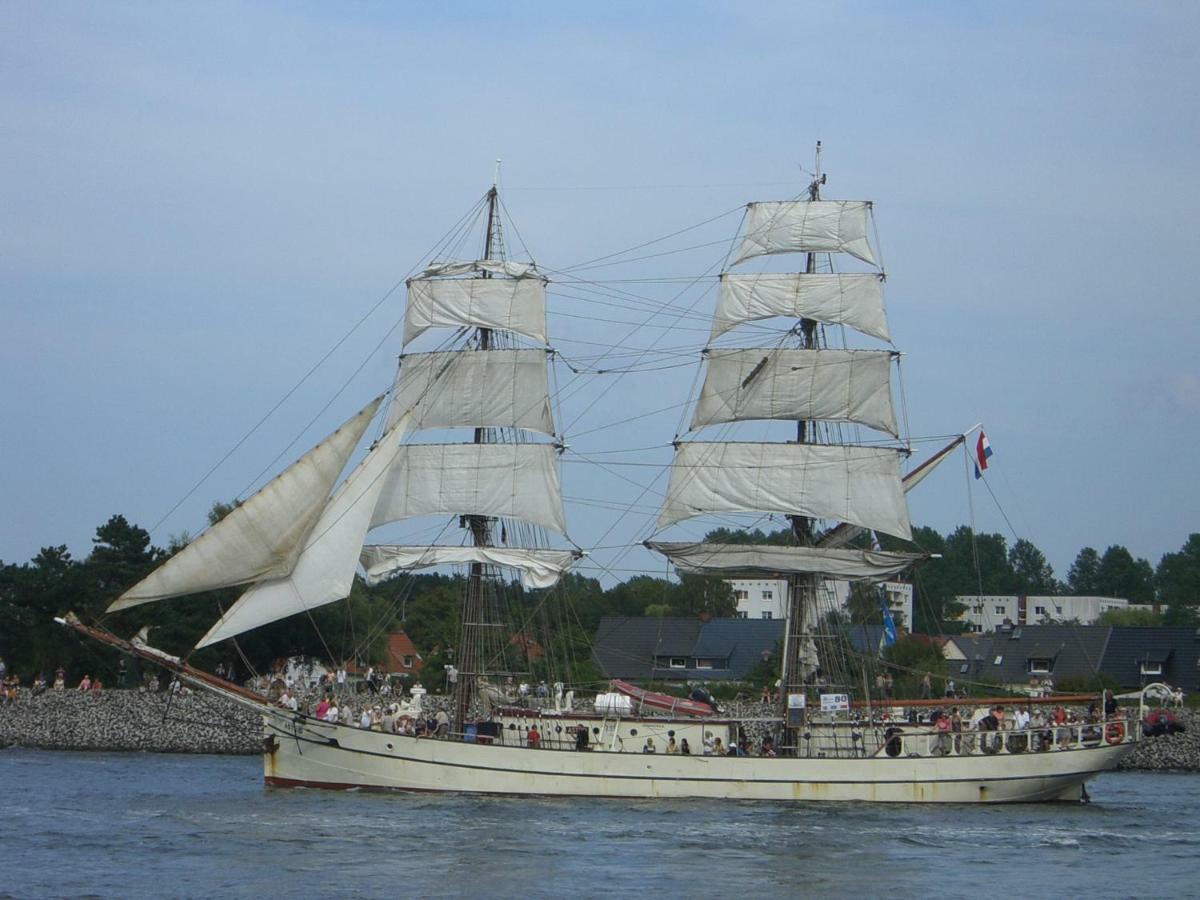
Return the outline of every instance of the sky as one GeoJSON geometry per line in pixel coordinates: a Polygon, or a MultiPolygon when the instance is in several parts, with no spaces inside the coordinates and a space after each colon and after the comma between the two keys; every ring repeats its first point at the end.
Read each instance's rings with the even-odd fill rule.
{"type": "MultiPolygon", "coordinates": [[[[894,342],[902,352],[904,410],[918,449],[982,421],[995,452],[985,491],[952,461],[910,496],[913,521],[946,531],[962,523],[1033,540],[1063,578],[1080,547],[1120,544],[1155,563],[1200,528],[1192,449],[1200,444],[1196,229],[1200,7],[1187,3],[655,3],[561,4],[51,3],[0,6],[0,550],[0,561],[22,563],[50,544],[86,556],[96,527],[116,512],[149,529],[156,543],[201,530],[210,503],[244,494],[389,385],[400,348],[401,282],[489,187],[498,157],[512,253],[558,272],[765,199],[786,199],[804,190],[821,139],[828,197],[874,201],[894,342]]],[[[601,549],[643,539],[653,503],[648,462],[667,462],[679,412],[645,415],[686,399],[696,369],[639,372],[562,392],[559,413],[574,452],[613,462],[606,468],[563,459],[573,540],[601,549]]],[[[552,285],[550,326],[556,348],[580,361],[609,339],[639,347],[702,345],[703,331],[659,328],[623,337],[643,316],[552,285]]],[[[720,260],[711,249],[640,262],[637,272],[684,276],[720,260]]],[[[619,578],[654,561],[642,552],[596,549],[591,572],[619,578]]],[[[733,239],[737,215],[711,223],[704,240],[733,239]]]]}

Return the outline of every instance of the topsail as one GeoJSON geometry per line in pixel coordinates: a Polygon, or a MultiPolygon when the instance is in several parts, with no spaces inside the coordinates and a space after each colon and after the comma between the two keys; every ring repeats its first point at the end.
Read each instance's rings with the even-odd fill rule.
{"type": "Polygon", "coordinates": [[[748,205],[747,224],[742,243],[730,265],[734,265],[759,255],[795,252],[847,253],[871,265],[878,265],[868,239],[870,202],[860,201],[794,200],[752,203],[748,205]]]}

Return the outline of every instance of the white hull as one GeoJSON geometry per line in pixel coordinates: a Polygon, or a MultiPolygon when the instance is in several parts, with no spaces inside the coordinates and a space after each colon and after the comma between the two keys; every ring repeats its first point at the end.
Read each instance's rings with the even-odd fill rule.
{"type": "Polygon", "coordinates": [[[281,786],[539,796],[582,796],[612,798],[702,798],[743,800],[989,803],[1079,799],[1083,782],[1113,767],[1135,746],[1132,742],[1050,750],[1046,752],[938,757],[875,757],[851,759],[743,758],[596,752],[519,748],[385,734],[271,711],[263,715],[268,741],[275,748],[263,754],[266,783],[281,786]]]}

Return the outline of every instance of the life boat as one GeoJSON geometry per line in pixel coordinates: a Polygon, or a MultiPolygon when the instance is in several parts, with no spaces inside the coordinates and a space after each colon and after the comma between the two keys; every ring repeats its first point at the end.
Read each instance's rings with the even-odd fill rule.
{"type": "Polygon", "coordinates": [[[634,699],[644,706],[660,710],[692,716],[712,716],[714,711],[711,705],[702,702],[680,698],[667,694],[649,691],[620,680],[614,680],[610,683],[613,689],[634,699]]]}

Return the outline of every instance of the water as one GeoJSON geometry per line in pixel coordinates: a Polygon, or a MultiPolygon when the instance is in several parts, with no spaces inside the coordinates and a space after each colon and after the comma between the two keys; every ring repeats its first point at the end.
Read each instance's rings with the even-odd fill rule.
{"type": "Polygon", "coordinates": [[[582,896],[722,897],[746,900],[748,890],[771,896],[846,894],[895,897],[1080,896],[1200,896],[1200,776],[1111,773],[1090,784],[1094,803],[985,807],[755,804],[702,801],[515,800],[429,795],[394,795],[265,789],[257,758],[65,753],[0,750],[0,897],[143,897],[404,896],[582,896]]]}

